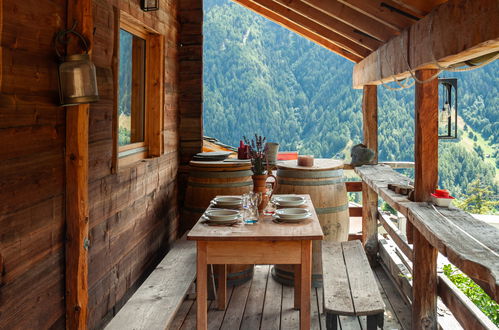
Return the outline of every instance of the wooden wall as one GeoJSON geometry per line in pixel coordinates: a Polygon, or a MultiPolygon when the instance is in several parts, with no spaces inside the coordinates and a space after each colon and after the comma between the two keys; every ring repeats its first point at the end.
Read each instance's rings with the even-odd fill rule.
{"type": "Polygon", "coordinates": [[[55,33],[66,25],[66,0],[2,0],[0,4],[0,44],[1,48],[0,103],[0,329],[43,329],[51,326],[60,327],[64,326],[64,216],[64,176],[65,110],[57,106],[57,69],[52,42],[55,33]]]}
{"type": "MultiPolygon", "coordinates": [[[[101,100],[90,107],[89,155],[90,242],[89,255],[89,328],[100,328],[130,294],[147,273],[167,251],[171,242],[177,237],[179,220],[177,174],[179,161],[178,108],[178,42],[177,0],[161,0],[161,11],[146,13],[141,11],[136,0],[93,0],[94,34],[93,60],[97,68],[99,91],[101,100]],[[120,9],[165,36],[164,127],[164,154],[115,171],[113,165],[114,82],[116,55],[114,32],[120,9]]],[[[57,106],[57,66],[52,42],[55,33],[66,26],[66,0],[2,0],[0,14],[1,31],[0,158],[0,329],[10,328],[31,329],[63,328],[65,324],[64,287],[64,228],[65,178],[64,173],[65,121],[65,109],[57,106]]]]}
{"type": "MultiPolygon", "coordinates": [[[[180,123],[180,149],[179,188],[179,204],[183,205],[188,176],[188,164],[193,155],[202,151],[203,141],[203,122],[202,118],[203,100],[203,0],[182,0],[179,4],[179,21],[180,25],[179,38],[179,64],[180,68],[179,77],[179,101],[180,123]]],[[[189,229],[188,224],[186,223],[180,227],[182,232],[189,229]]]]}

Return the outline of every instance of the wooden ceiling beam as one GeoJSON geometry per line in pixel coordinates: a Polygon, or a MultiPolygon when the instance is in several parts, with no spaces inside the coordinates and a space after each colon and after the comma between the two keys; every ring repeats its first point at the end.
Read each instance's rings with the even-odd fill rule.
{"type": "Polygon", "coordinates": [[[410,77],[409,66],[413,72],[420,69],[437,69],[436,59],[442,67],[448,66],[488,54],[499,51],[499,24],[490,24],[499,18],[499,2],[495,0],[482,0],[478,2],[463,0],[451,0],[446,3],[436,7],[433,12],[407,29],[400,35],[392,39],[355,66],[353,72],[353,88],[361,88],[365,85],[378,84],[395,80],[410,77]]]}
{"type": "Polygon", "coordinates": [[[233,1],[278,24],[308,39],[341,56],[355,63],[357,63],[362,60],[362,57],[355,55],[336,45],[324,38],[311,33],[297,24],[288,19],[282,17],[276,14],[262,6],[248,0],[233,0],[233,1]]]}
{"type": "Polygon", "coordinates": [[[275,14],[292,21],[312,33],[326,39],[340,47],[345,49],[350,52],[363,58],[370,54],[371,50],[352,41],[333,31],[328,29],[321,25],[272,0],[250,0],[253,2],[275,13],[275,14]]]}
{"type": "Polygon", "coordinates": [[[399,34],[399,31],[386,26],[375,20],[362,14],[351,8],[342,4],[336,0],[302,0],[307,4],[324,13],[347,24],[364,33],[374,37],[383,42],[386,42],[394,36],[399,34]]]}
{"type": "Polygon", "coordinates": [[[414,12],[410,12],[406,9],[401,7],[397,4],[388,0],[337,0],[341,3],[357,11],[362,14],[367,16],[393,29],[402,30],[416,22],[420,17],[416,17],[414,12]],[[412,19],[408,16],[414,17],[412,19]]]}
{"type": "Polygon", "coordinates": [[[360,45],[365,47],[372,51],[381,46],[381,42],[358,31],[352,27],[335,18],[331,17],[299,0],[273,0],[276,2],[284,6],[329,29],[360,45]]]}
{"type": "Polygon", "coordinates": [[[441,4],[446,2],[448,0],[390,0],[392,1],[400,6],[409,10],[413,12],[418,13],[422,16],[426,16],[432,9],[441,4]]]}

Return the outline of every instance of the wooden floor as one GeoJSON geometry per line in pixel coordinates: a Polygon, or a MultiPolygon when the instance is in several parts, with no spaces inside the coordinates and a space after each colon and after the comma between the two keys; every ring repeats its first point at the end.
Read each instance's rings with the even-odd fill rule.
{"type": "MultiPolygon", "coordinates": [[[[216,311],[214,302],[209,302],[208,323],[209,329],[252,329],[272,330],[277,329],[287,330],[299,328],[299,311],[293,310],[293,288],[282,285],[273,280],[270,272],[271,266],[261,265],[255,267],[255,272],[253,280],[235,288],[228,288],[229,303],[226,311],[216,311]]],[[[380,267],[374,270],[386,306],[384,329],[410,329],[411,312],[408,306],[403,300],[387,275],[380,267]]],[[[196,311],[195,294],[187,296],[180,309],[170,329],[192,330],[196,328],[196,311]]],[[[325,317],[322,312],[322,289],[313,289],[311,298],[312,308],[312,329],[325,329],[325,317]]],[[[366,329],[366,318],[340,317],[341,330],[360,329],[366,329]]]]}

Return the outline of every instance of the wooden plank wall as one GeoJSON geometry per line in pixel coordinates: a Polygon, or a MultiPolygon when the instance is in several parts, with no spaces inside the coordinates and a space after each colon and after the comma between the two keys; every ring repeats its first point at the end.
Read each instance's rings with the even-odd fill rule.
{"type": "MultiPolygon", "coordinates": [[[[179,77],[180,144],[180,158],[181,165],[179,175],[179,203],[183,206],[183,202],[188,175],[188,164],[194,154],[202,151],[203,139],[203,122],[202,118],[203,96],[203,63],[202,59],[203,51],[203,0],[182,0],[179,4],[179,15],[180,31],[179,64],[180,68],[179,77]]],[[[186,226],[181,226],[182,232],[189,228],[186,226]]]]}
{"type": "Polygon", "coordinates": [[[53,44],[54,33],[66,26],[66,0],[2,0],[0,4],[0,65],[0,247],[0,274],[0,329],[42,329],[50,327],[60,328],[65,326],[64,285],[64,190],[64,177],[65,111],[56,105],[58,100],[57,85],[57,68],[53,44]]]}
{"type": "Polygon", "coordinates": [[[89,152],[90,156],[89,172],[90,226],[89,271],[89,328],[95,328],[117,311],[115,305],[119,307],[130,294],[134,287],[165,254],[170,243],[176,238],[178,223],[177,190],[176,178],[178,167],[178,142],[177,85],[178,61],[177,50],[178,36],[177,1],[161,0],[159,11],[146,13],[139,8],[139,1],[94,0],[94,19],[95,29],[93,57],[97,70],[101,101],[91,107],[90,118],[89,152]],[[164,154],[160,157],[150,159],[122,169],[113,174],[112,161],[113,140],[112,133],[112,124],[114,113],[113,103],[114,93],[113,64],[116,59],[113,53],[114,37],[113,31],[119,10],[113,5],[139,21],[147,27],[165,36],[165,77],[164,84],[165,94],[164,131],[164,154]]]}
{"type": "MultiPolygon", "coordinates": [[[[113,314],[157,261],[167,252],[169,245],[177,236],[178,218],[177,174],[179,161],[178,112],[178,1],[161,0],[161,11],[146,13],[141,11],[136,0],[93,0],[94,28],[93,60],[96,66],[101,100],[90,107],[89,158],[89,189],[90,235],[89,262],[89,328],[98,328],[113,314]],[[113,138],[115,67],[114,29],[120,9],[165,36],[164,127],[164,155],[121,169],[113,170],[113,138]]],[[[65,27],[67,0],[2,0],[0,4],[1,79],[0,84],[0,253],[0,329],[22,328],[27,329],[65,328],[64,284],[64,246],[65,206],[64,185],[65,109],[57,106],[57,67],[53,44],[54,34],[65,27]]]]}

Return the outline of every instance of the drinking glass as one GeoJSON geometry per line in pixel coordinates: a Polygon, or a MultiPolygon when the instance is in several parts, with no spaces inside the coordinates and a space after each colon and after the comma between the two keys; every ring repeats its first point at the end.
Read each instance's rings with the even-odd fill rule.
{"type": "Polygon", "coordinates": [[[275,211],[275,206],[272,200],[271,199],[273,188],[273,184],[271,183],[267,183],[266,186],[266,191],[265,193],[267,197],[268,202],[265,209],[264,210],[264,215],[272,215],[275,211]]]}

